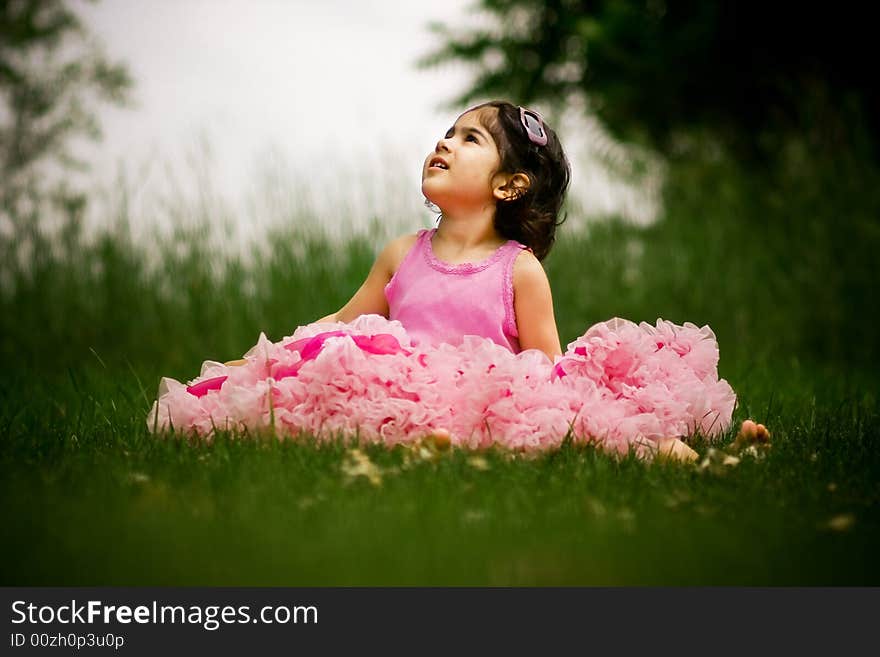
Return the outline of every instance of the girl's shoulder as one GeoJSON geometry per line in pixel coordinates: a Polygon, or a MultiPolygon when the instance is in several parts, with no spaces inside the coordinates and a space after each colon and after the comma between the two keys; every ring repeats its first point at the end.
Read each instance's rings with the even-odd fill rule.
{"type": "Polygon", "coordinates": [[[417,231],[419,232],[401,235],[393,239],[388,243],[388,247],[396,251],[402,250],[405,252],[412,248],[421,235],[428,231],[424,230],[417,231]]]}
{"type": "Polygon", "coordinates": [[[531,250],[526,247],[522,247],[515,259],[513,269],[513,284],[514,288],[525,286],[529,287],[536,286],[542,287],[546,284],[549,284],[548,278],[543,266],[531,250]]]}
{"type": "Polygon", "coordinates": [[[428,232],[423,230],[422,230],[415,233],[401,235],[395,238],[390,241],[387,248],[393,252],[398,258],[398,262],[403,259],[416,243],[423,233],[428,232]]]}
{"type": "Polygon", "coordinates": [[[401,235],[389,241],[380,255],[380,258],[391,274],[397,271],[400,265],[406,257],[409,252],[415,245],[419,238],[425,231],[420,231],[416,233],[401,235]]]}

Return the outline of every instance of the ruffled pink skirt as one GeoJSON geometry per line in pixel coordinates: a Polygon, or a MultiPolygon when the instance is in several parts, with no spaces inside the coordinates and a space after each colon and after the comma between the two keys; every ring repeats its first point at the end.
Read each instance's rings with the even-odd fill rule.
{"type": "Polygon", "coordinates": [[[349,323],[316,323],[298,328],[293,335],[273,343],[262,333],[256,345],[245,355],[246,365],[233,367],[206,360],[199,377],[185,384],[165,377],[146,422],[152,431],[169,430],[211,437],[215,430],[263,430],[273,425],[277,436],[310,434],[320,439],[348,436],[388,445],[412,442],[442,428],[450,433],[453,445],[475,448],[496,445],[518,450],[558,447],[568,434],[576,442],[592,441],[613,452],[644,451],[660,438],[698,434],[711,438],[729,429],[736,399],[733,389],[716,373],[719,353],[714,333],[708,326],[677,325],[659,318],[655,326],[615,318],[593,326],[552,363],[541,351],[527,350],[516,355],[488,339],[467,335],[459,346],[414,347],[401,323],[370,314],[349,323]]]}

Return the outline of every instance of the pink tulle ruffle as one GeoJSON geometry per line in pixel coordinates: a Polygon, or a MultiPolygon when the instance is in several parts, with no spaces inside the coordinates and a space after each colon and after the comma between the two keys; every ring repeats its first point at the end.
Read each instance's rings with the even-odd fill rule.
{"type": "Polygon", "coordinates": [[[316,323],[298,328],[293,335],[273,343],[262,333],[256,345],[245,355],[246,365],[233,367],[206,360],[199,377],[185,385],[165,377],[147,420],[149,428],[212,436],[216,429],[255,430],[273,426],[279,435],[311,434],[320,439],[343,435],[388,445],[413,442],[441,428],[449,431],[454,445],[475,448],[496,445],[519,450],[557,447],[569,433],[574,441],[594,441],[613,452],[643,451],[659,438],[699,433],[713,438],[729,428],[736,398],[728,383],[717,375],[719,353],[715,336],[708,326],[678,325],[658,318],[655,326],[615,318],[594,325],[553,362],[537,349],[515,354],[485,338],[467,335],[459,346],[443,344],[435,348],[415,348],[401,323],[366,314],[350,323],[316,323]]]}

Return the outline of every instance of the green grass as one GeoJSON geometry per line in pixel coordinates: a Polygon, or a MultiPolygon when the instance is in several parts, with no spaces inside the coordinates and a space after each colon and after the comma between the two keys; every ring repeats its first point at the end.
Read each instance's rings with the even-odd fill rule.
{"type": "Polygon", "coordinates": [[[457,451],[410,463],[407,450],[364,449],[384,474],[379,485],[345,474],[346,447],[341,442],[323,446],[266,439],[243,441],[222,437],[209,446],[151,438],[142,427],[142,408],[93,370],[82,384],[93,392],[61,410],[48,402],[49,396],[77,400],[72,385],[32,391],[33,402],[15,418],[2,418],[9,442],[4,451],[2,489],[8,537],[4,544],[3,579],[5,584],[259,584],[263,585],[382,584],[877,584],[874,555],[878,546],[877,405],[865,396],[844,408],[793,408],[774,422],[774,445],[763,459],[745,458],[737,467],[711,468],[612,459],[588,447],[568,447],[530,460],[491,451],[485,454],[488,470],[473,467],[470,453],[457,451]],[[852,518],[852,525],[842,531],[831,528],[834,517],[852,518]]]}
{"type": "Polygon", "coordinates": [[[787,169],[761,176],[720,163],[673,167],[664,221],[645,230],[607,222],[580,236],[564,233],[547,262],[563,344],[581,334],[589,325],[615,315],[652,323],[658,318],[713,326],[721,348],[720,372],[740,395],[735,421],[754,416],[773,430],[773,446],[761,460],[746,456],[737,466],[714,467],[621,460],[572,444],[532,459],[487,451],[484,470],[471,452],[456,451],[421,460],[405,449],[361,448],[383,473],[379,486],[345,473],[352,446],[221,436],[211,445],[151,437],[144,422],[160,376],[192,379],[202,360],[236,358],[254,343],[260,330],[274,340],[339,307],[360,284],[373,259],[374,245],[358,239],[338,249],[293,227],[270,238],[268,255],[251,264],[210,254],[198,229],[181,232],[174,243],[159,244],[161,267],[152,268],[143,250],[120,229],[91,244],[79,236],[63,257],[39,247],[26,268],[5,259],[3,274],[15,284],[0,293],[0,500],[6,532],[0,568],[3,585],[204,584],[266,585],[879,584],[880,572],[873,557],[880,547],[880,443],[875,375],[879,352],[873,325],[872,291],[876,281],[878,175],[870,169],[833,165],[812,171],[809,186],[787,169]]]}

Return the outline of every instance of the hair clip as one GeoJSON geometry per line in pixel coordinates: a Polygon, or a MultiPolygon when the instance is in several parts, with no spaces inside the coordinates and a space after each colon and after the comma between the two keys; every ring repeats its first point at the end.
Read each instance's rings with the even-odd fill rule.
{"type": "Polygon", "coordinates": [[[545,146],[548,140],[543,120],[537,112],[520,107],[520,120],[525,129],[530,140],[534,143],[540,146],[545,146]]]}

